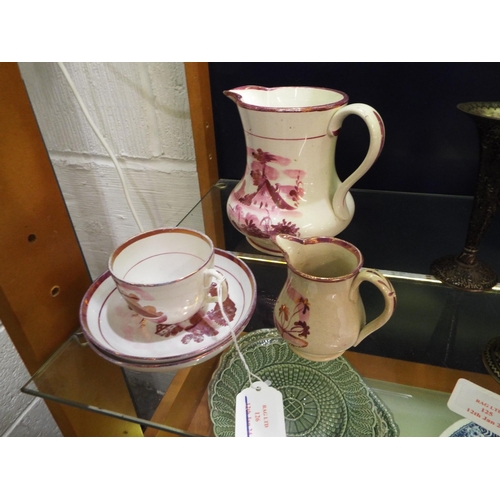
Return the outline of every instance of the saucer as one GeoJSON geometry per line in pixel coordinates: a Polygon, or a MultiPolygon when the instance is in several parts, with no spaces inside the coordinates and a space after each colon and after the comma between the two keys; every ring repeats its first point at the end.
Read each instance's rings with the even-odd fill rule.
{"type": "MultiPolygon", "coordinates": [[[[130,309],[118,291],[108,270],[96,280],[84,296],[80,308],[80,321],[84,335],[89,343],[95,347],[98,353],[106,355],[109,361],[119,361],[131,364],[145,364],[150,363],[166,367],[170,365],[178,366],[206,354],[216,355],[219,347],[226,347],[232,340],[231,330],[222,317],[218,303],[210,303],[201,311],[187,321],[173,325],[162,325],[145,320],[130,309]]],[[[246,264],[231,254],[219,249],[215,249],[214,267],[225,276],[228,287],[228,296],[222,305],[235,335],[239,335],[248,323],[254,311],[256,303],[256,284],[254,276],[246,264]]]]}
{"type": "Polygon", "coordinates": [[[499,437],[492,432],[487,430],[475,423],[467,419],[461,419],[453,424],[444,431],[439,437],[499,437]]]}
{"type": "MultiPolygon", "coordinates": [[[[343,357],[327,362],[313,362],[300,357],[293,352],[275,329],[261,329],[242,335],[238,340],[239,347],[251,372],[265,381],[269,380],[274,388],[282,392],[287,436],[298,437],[327,436],[359,436],[363,437],[398,436],[399,430],[389,410],[365,383],[360,376],[343,357]]],[[[236,350],[233,346],[222,355],[209,385],[209,399],[210,413],[215,436],[234,436],[236,395],[249,385],[247,372],[236,350]]]]}
{"type": "Polygon", "coordinates": [[[227,341],[213,348],[213,349],[198,356],[177,360],[173,360],[169,362],[156,363],[150,362],[131,362],[118,357],[115,357],[100,350],[98,346],[90,342],[88,344],[92,350],[104,359],[125,369],[141,372],[150,373],[162,373],[175,372],[181,369],[194,366],[206,361],[214,357],[224,351],[232,341],[230,336],[227,341]]]}

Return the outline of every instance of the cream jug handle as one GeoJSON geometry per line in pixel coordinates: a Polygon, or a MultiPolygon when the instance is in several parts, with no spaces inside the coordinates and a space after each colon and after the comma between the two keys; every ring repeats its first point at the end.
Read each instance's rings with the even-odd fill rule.
{"type": "Polygon", "coordinates": [[[390,281],[377,271],[373,269],[362,269],[353,282],[349,294],[350,299],[354,300],[360,285],[363,281],[369,281],[379,289],[384,297],[385,304],[383,312],[376,318],[371,321],[362,328],[354,345],[355,347],[370,334],[380,328],[390,319],[394,312],[396,305],[396,296],[395,291],[390,281]]]}
{"type": "Polygon", "coordinates": [[[347,220],[350,215],[346,203],[346,198],[347,194],[352,187],[372,166],[380,154],[383,148],[385,136],[385,131],[384,124],[381,117],[375,109],[368,105],[359,103],[356,103],[345,106],[335,113],[330,121],[328,131],[329,135],[336,137],[338,135],[344,120],[349,115],[354,114],[362,118],[368,127],[370,140],[368,151],[364,159],[358,168],[346,179],[341,183],[334,194],[332,203],[334,212],[337,217],[342,220],[347,220]]]}

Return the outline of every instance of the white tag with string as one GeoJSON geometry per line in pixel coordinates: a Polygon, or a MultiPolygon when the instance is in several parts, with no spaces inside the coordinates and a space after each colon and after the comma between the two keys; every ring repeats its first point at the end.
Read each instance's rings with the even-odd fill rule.
{"type": "Polygon", "coordinates": [[[223,307],[221,282],[217,280],[217,293],[219,309],[224,320],[229,327],[235,348],[248,374],[249,386],[241,391],[236,397],[235,424],[235,437],[286,437],[283,398],[282,394],[276,389],[271,387],[258,376],[252,373],[240,349],[233,329],[223,307]],[[259,380],[252,383],[252,377],[259,380]]]}
{"type": "Polygon", "coordinates": [[[239,393],[236,398],[235,423],[235,437],[286,437],[284,412],[282,395],[278,390],[268,386],[265,382],[258,381],[253,384],[239,393]]]}

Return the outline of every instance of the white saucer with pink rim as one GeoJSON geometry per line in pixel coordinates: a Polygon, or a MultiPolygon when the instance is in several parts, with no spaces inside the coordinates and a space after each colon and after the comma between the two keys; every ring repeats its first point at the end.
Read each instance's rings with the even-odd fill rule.
{"type": "MultiPolygon", "coordinates": [[[[209,360],[232,342],[231,327],[236,337],[242,332],[248,323],[255,309],[256,301],[256,283],[252,272],[244,262],[230,253],[219,249],[215,249],[215,268],[226,277],[228,288],[228,296],[223,304],[224,311],[230,322],[231,328],[226,324],[217,302],[207,304],[204,309],[188,320],[174,325],[157,324],[144,319],[130,309],[118,291],[109,271],[100,276],[87,291],[82,301],[80,309],[80,321],[84,335],[96,352],[110,361],[123,366],[149,369],[174,368],[194,364],[200,360],[209,360]]],[[[212,293],[216,294],[216,287],[214,282],[212,293]]]]}

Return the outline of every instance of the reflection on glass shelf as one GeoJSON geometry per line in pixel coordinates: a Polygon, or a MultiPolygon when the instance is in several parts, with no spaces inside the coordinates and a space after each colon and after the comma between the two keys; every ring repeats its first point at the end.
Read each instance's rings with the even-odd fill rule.
{"type": "Polygon", "coordinates": [[[370,379],[365,379],[367,384],[390,409],[394,418],[398,425],[401,437],[437,437],[452,424],[462,417],[448,409],[447,402],[451,394],[447,393],[370,379]]]}
{"type": "Polygon", "coordinates": [[[166,392],[175,373],[154,374],[134,372],[122,369],[98,356],[85,342],[82,334],[73,334],[44,365],[20,390],[25,393],[88,410],[137,423],[145,427],[151,427],[187,436],[193,435],[184,430],[156,423],[150,420],[166,392]]]}

